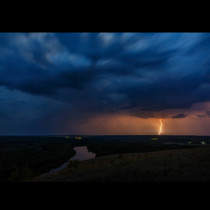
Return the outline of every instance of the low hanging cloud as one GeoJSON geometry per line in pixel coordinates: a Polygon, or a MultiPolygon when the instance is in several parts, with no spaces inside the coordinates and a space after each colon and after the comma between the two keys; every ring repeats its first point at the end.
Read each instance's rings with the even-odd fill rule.
{"type": "Polygon", "coordinates": [[[207,116],[206,115],[195,115],[199,118],[203,118],[207,116]]]}
{"type": "Polygon", "coordinates": [[[172,118],[179,119],[187,117],[188,116],[182,113],[181,113],[179,114],[178,114],[174,116],[172,116],[172,118]]]}

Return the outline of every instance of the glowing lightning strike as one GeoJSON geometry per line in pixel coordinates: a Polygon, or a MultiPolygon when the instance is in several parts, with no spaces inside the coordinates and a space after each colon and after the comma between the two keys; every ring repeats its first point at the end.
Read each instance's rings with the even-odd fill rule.
{"type": "Polygon", "coordinates": [[[163,127],[161,119],[160,120],[160,126],[159,131],[159,135],[161,135],[162,131],[162,127],[163,127]]]}

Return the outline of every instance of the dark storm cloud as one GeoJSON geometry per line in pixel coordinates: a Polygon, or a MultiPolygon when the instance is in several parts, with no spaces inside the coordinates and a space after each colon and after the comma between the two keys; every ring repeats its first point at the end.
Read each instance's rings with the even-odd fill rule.
{"type": "Polygon", "coordinates": [[[181,113],[179,114],[178,114],[174,116],[171,117],[177,119],[178,119],[187,117],[188,116],[182,113],[181,113]]]}
{"type": "Polygon", "coordinates": [[[210,111],[206,111],[207,116],[210,116],[210,111]]]}
{"type": "Polygon", "coordinates": [[[210,117],[210,111],[206,111],[206,114],[196,115],[198,118],[210,117]]]}
{"type": "Polygon", "coordinates": [[[189,49],[188,53],[191,54],[195,53],[196,54],[198,52],[209,52],[210,42],[210,38],[209,33],[202,33],[200,38],[198,42],[189,49]]]}
{"type": "MultiPolygon", "coordinates": [[[[85,84],[94,83],[98,78],[111,77],[122,75],[131,75],[142,74],[146,71],[143,67],[150,68],[157,68],[162,66],[170,56],[171,52],[158,53],[151,49],[146,52],[131,52],[125,49],[135,40],[139,41],[138,34],[131,39],[125,40],[120,42],[116,41],[110,44],[103,40],[111,39],[106,37],[108,34],[89,34],[85,35],[73,33],[71,34],[40,35],[20,34],[2,34],[2,38],[1,43],[7,43],[2,50],[7,54],[1,57],[1,75],[0,84],[12,89],[16,89],[35,94],[43,94],[43,95],[55,93],[58,88],[75,88],[81,89],[86,87],[85,84]]],[[[115,34],[116,40],[124,34],[115,34]]]]}
{"type": "MultiPolygon", "coordinates": [[[[210,101],[210,65],[209,60],[210,48],[210,34],[195,33],[82,33],[0,33],[0,86],[11,91],[19,91],[22,93],[26,93],[34,97],[42,97],[61,102],[63,106],[56,106],[49,115],[56,114],[61,115],[68,112],[70,117],[77,113],[77,117],[92,114],[110,112],[125,112],[146,118],[154,116],[152,112],[169,109],[178,109],[189,108],[192,104],[200,102],[210,101]]],[[[52,101],[45,103],[47,107],[51,106],[52,101]]]]}

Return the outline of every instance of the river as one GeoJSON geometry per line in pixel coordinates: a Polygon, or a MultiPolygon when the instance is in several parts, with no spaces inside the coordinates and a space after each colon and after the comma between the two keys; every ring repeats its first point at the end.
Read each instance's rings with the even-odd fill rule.
{"type": "MultiPolygon", "coordinates": [[[[75,156],[74,156],[69,160],[77,160],[81,161],[95,158],[96,155],[93,153],[88,151],[87,146],[82,146],[73,148],[76,152],[75,156]]],[[[60,166],[56,168],[51,170],[50,172],[42,174],[42,176],[45,176],[59,171],[66,168],[68,163],[68,161],[64,163],[60,166]]]]}

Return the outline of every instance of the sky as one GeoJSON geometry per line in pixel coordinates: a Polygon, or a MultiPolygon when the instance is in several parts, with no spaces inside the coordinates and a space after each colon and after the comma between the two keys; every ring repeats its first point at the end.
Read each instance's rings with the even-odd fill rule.
{"type": "Polygon", "coordinates": [[[116,135],[154,135],[158,134],[161,118],[163,125],[163,135],[210,135],[210,33],[204,33],[0,33],[0,135],[116,135]]]}

